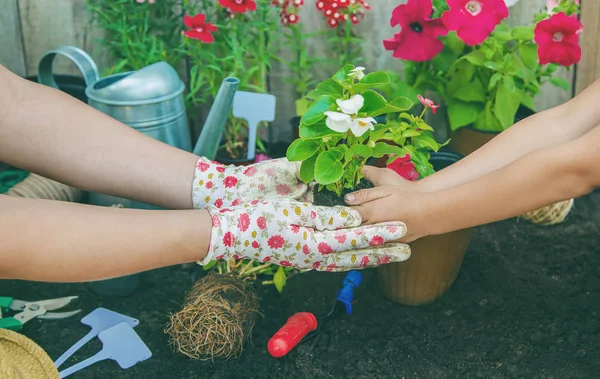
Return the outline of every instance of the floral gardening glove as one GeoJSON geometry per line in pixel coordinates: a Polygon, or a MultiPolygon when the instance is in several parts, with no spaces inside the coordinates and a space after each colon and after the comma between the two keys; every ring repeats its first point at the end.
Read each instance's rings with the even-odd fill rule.
{"type": "Polygon", "coordinates": [[[208,255],[198,264],[205,265],[213,260],[228,259],[254,259],[261,262],[271,262],[278,265],[295,267],[302,270],[345,271],[376,266],[392,262],[404,261],[410,257],[410,247],[401,243],[383,244],[398,239],[406,235],[406,225],[401,222],[393,222],[371,225],[360,226],[362,220],[359,212],[347,207],[323,207],[291,200],[255,201],[231,208],[219,209],[212,207],[206,208],[212,216],[213,225],[208,255]]]}
{"type": "Polygon", "coordinates": [[[197,162],[193,180],[192,197],[194,208],[204,208],[208,206],[219,208],[233,206],[252,200],[267,200],[279,198],[286,198],[312,202],[312,185],[308,186],[298,179],[300,162],[290,162],[286,158],[269,160],[247,166],[224,165],[201,157],[197,162]]]}

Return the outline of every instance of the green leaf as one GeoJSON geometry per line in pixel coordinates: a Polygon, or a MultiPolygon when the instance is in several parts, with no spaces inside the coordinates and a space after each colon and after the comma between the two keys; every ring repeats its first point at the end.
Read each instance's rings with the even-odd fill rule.
{"type": "Polygon", "coordinates": [[[333,80],[343,86],[343,82],[348,79],[348,73],[355,68],[352,64],[347,64],[341,68],[334,74],[332,78],[333,80]]]}
{"type": "Polygon", "coordinates": [[[468,85],[471,81],[475,71],[476,67],[464,60],[458,60],[450,71],[449,76],[450,81],[449,81],[447,89],[449,93],[453,93],[463,86],[468,85]]]}
{"type": "Polygon", "coordinates": [[[421,132],[418,131],[413,129],[411,129],[404,131],[401,135],[402,138],[408,138],[415,137],[421,135],[421,132]]]}
{"type": "Polygon", "coordinates": [[[493,32],[493,37],[495,37],[500,42],[506,42],[512,39],[512,36],[509,27],[505,23],[501,23],[496,26],[496,27],[493,32]]]}
{"type": "Polygon", "coordinates": [[[317,151],[320,145],[319,140],[311,139],[309,140],[297,139],[291,143],[286,152],[286,156],[289,161],[303,161],[309,158],[314,155],[317,151]]]}
{"type": "Polygon", "coordinates": [[[504,63],[500,61],[495,61],[497,62],[492,61],[488,61],[484,63],[484,66],[489,69],[496,71],[500,71],[504,69],[503,68],[504,63]]]}
{"type": "Polygon", "coordinates": [[[356,156],[364,158],[368,158],[372,156],[373,150],[372,148],[366,145],[358,144],[353,144],[346,152],[345,157],[346,161],[350,161],[351,160],[356,156]]]}
{"type": "Polygon", "coordinates": [[[413,107],[413,102],[406,97],[398,97],[385,105],[384,107],[370,114],[370,116],[375,117],[383,114],[392,113],[397,113],[406,111],[413,107]]]}
{"type": "Polygon", "coordinates": [[[491,102],[487,102],[485,107],[483,111],[479,115],[477,120],[475,123],[475,128],[479,130],[485,131],[496,132],[502,132],[503,128],[499,121],[492,111],[491,102]]]}
{"type": "Polygon", "coordinates": [[[511,89],[505,80],[498,88],[494,104],[494,113],[496,117],[500,122],[501,126],[506,129],[507,128],[514,124],[515,115],[521,102],[521,92],[516,90],[513,86],[511,89]]]}
{"type": "Polygon", "coordinates": [[[369,88],[384,85],[390,83],[390,79],[388,75],[383,71],[378,71],[367,74],[357,83],[352,86],[355,92],[361,92],[369,88]]]}
{"type": "Polygon", "coordinates": [[[503,84],[508,88],[510,92],[514,92],[517,90],[516,87],[513,77],[509,76],[504,76],[503,79],[503,84]]]}
{"type": "Polygon", "coordinates": [[[457,54],[449,48],[445,46],[443,50],[431,60],[431,64],[434,69],[438,71],[444,72],[448,72],[453,64],[457,58],[457,54]]]}
{"type": "Polygon", "coordinates": [[[342,133],[336,132],[332,130],[327,127],[325,119],[323,119],[318,122],[312,125],[308,126],[301,124],[299,128],[299,134],[300,138],[305,139],[320,139],[324,137],[331,136],[340,136],[344,134],[342,133]]]}
{"type": "Polygon", "coordinates": [[[429,160],[430,160],[430,156],[429,152],[420,150],[415,150],[411,156],[411,160],[415,166],[416,171],[419,173],[419,178],[421,179],[430,175],[434,173],[433,167],[429,160]]]}
{"type": "Polygon", "coordinates": [[[448,99],[447,104],[447,111],[450,123],[451,130],[453,131],[458,129],[458,128],[472,124],[477,118],[483,108],[483,104],[472,102],[466,102],[455,99],[448,99]]]}
{"type": "Polygon", "coordinates": [[[463,59],[465,59],[470,63],[476,66],[483,66],[485,62],[485,58],[484,54],[480,51],[479,50],[475,50],[470,53],[464,56],[463,59]]]}
{"type": "Polygon", "coordinates": [[[329,150],[329,152],[333,153],[335,155],[335,159],[341,161],[348,149],[349,148],[345,145],[341,145],[339,146],[338,146],[329,150]]]}
{"type": "Polygon", "coordinates": [[[538,48],[537,44],[533,43],[529,43],[527,44],[523,44],[519,45],[518,49],[519,55],[521,59],[525,66],[531,70],[536,70],[539,65],[538,60],[538,48]]]}
{"type": "Polygon", "coordinates": [[[279,266],[279,268],[275,274],[273,278],[273,282],[276,288],[279,293],[282,293],[283,289],[283,288],[286,284],[287,278],[282,266],[279,266]]]}
{"type": "Polygon", "coordinates": [[[202,267],[204,271],[208,271],[214,267],[219,262],[216,260],[212,260],[206,265],[202,266],[202,267]]]}
{"type": "Polygon", "coordinates": [[[383,142],[378,142],[373,149],[372,157],[376,158],[380,158],[386,155],[395,154],[401,156],[405,156],[404,151],[401,147],[393,145],[383,142]]]}
{"type": "Polygon", "coordinates": [[[316,88],[308,93],[306,97],[309,99],[315,99],[321,96],[326,95],[330,95],[340,99],[343,95],[343,87],[332,79],[328,79],[318,84],[316,88]]]}
{"type": "Polygon", "coordinates": [[[317,155],[313,155],[313,156],[306,160],[302,162],[299,174],[300,178],[304,183],[308,183],[312,182],[315,178],[315,167],[316,163],[317,155]]]}
{"type": "Polygon", "coordinates": [[[439,144],[437,142],[431,135],[427,134],[423,134],[415,138],[411,141],[413,141],[413,145],[418,148],[430,149],[437,152],[439,148],[439,144]]]}
{"type": "Polygon", "coordinates": [[[463,87],[459,88],[456,92],[451,95],[458,100],[469,102],[473,101],[478,102],[484,102],[486,98],[486,94],[484,90],[483,86],[478,79],[463,87]]]}
{"type": "Polygon", "coordinates": [[[570,88],[570,83],[564,79],[559,77],[554,77],[550,79],[550,81],[551,83],[556,86],[563,89],[563,90],[568,91],[570,88]]]}
{"type": "Polygon", "coordinates": [[[340,161],[336,159],[336,154],[332,152],[328,151],[324,151],[318,155],[315,165],[315,179],[319,184],[324,185],[330,184],[336,182],[342,177],[343,173],[343,169],[342,165],[340,161]]]}
{"type": "Polygon", "coordinates": [[[324,95],[316,99],[308,108],[302,117],[301,124],[308,126],[312,125],[324,118],[324,112],[328,111],[330,107],[334,104],[336,99],[332,96],[328,95],[324,95]]]}
{"type": "Polygon", "coordinates": [[[532,110],[535,110],[535,104],[533,96],[529,95],[530,94],[523,93],[521,101],[521,104],[526,107],[532,110]]]}
{"type": "Polygon", "coordinates": [[[529,41],[533,40],[534,36],[534,26],[532,25],[530,26],[517,26],[513,28],[511,34],[514,39],[522,41],[529,41]]]}
{"type": "Polygon", "coordinates": [[[491,77],[488,86],[488,91],[493,91],[493,90],[496,86],[500,80],[504,76],[500,73],[494,73],[491,77]]]}
{"type": "Polygon", "coordinates": [[[372,90],[367,90],[362,93],[364,100],[364,105],[359,112],[364,112],[373,117],[373,113],[385,107],[387,103],[386,99],[378,93],[372,90]]]}

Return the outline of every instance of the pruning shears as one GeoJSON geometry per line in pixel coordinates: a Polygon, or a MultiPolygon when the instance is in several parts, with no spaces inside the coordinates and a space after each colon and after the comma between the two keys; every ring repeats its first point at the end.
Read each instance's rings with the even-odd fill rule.
{"type": "Polygon", "coordinates": [[[63,307],[67,305],[73,300],[78,298],[76,295],[67,297],[45,300],[31,302],[14,299],[11,297],[0,297],[0,328],[18,331],[22,329],[24,324],[35,318],[51,320],[56,319],[61,319],[70,317],[80,312],[81,310],[77,310],[66,312],[49,312],[63,307]],[[9,310],[19,312],[10,317],[3,317],[3,312],[8,312],[9,310]]]}
{"type": "Polygon", "coordinates": [[[276,358],[284,356],[303,340],[305,337],[309,338],[316,337],[315,343],[330,320],[337,312],[342,304],[345,306],[345,310],[347,315],[351,314],[353,309],[352,305],[355,291],[362,281],[362,274],[358,271],[351,271],[346,274],[344,279],[331,309],[327,314],[316,318],[312,312],[299,312],[290,317],[287,321],[269,341],[268,346],[269,353],[276,358]],[[319,323],[322,323],[318,331],[317,328],[319,323]]]}

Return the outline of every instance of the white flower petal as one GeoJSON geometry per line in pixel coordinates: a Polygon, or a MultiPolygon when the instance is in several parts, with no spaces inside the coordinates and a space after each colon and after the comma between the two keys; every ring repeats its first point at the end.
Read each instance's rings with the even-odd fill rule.
{"type": "Polygon", "coordinates": [[[344,100],[337,99],[336,102],[339,107],[343,113],[348,114],[356,114],[363,107],[364,103],[364,99],[360,93],[351,97],[350,99],[344,100]]]}
{"type": "Polygon", "coordinates": [[[372,117],[368,117],[366,118],[360,118],[353,120],[352,126],[350,128],[353,134],[358,137],[362,136],[367,130],[373,130],[375,129],[373,123],[377,123],[376,122],[372,117]]]}
{"type": "Polygon", "coordinates": [[[334,131],[342,133],[346,133],[350,128],[352,126],[353,122],[352,118],[348,115],[342,113],[336,112],[328,111],[324,113],[327,116],[326,121],[326,126],[330,129],[334,131]]]}
{"type": "Polygon", "coordinates": [[[349,74],[347,75],[351,78],[356,78],[354,79],[360,80],[365,76],[364,72],[365,68],[360,66],[351,70],[349,74]]]}

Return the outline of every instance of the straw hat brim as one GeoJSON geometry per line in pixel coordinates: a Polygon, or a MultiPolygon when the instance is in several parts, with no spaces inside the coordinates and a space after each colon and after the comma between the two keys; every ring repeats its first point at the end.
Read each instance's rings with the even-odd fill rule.
{"type": "Polygon", "coordinates": [[[42,348],[29,338],[23,335],[13,331],[5,329],[0,329],[0,378],[13,379],[28,379],[32,378],[41,379],[59,379],[60,375],[52,360],[42,348]]]}

